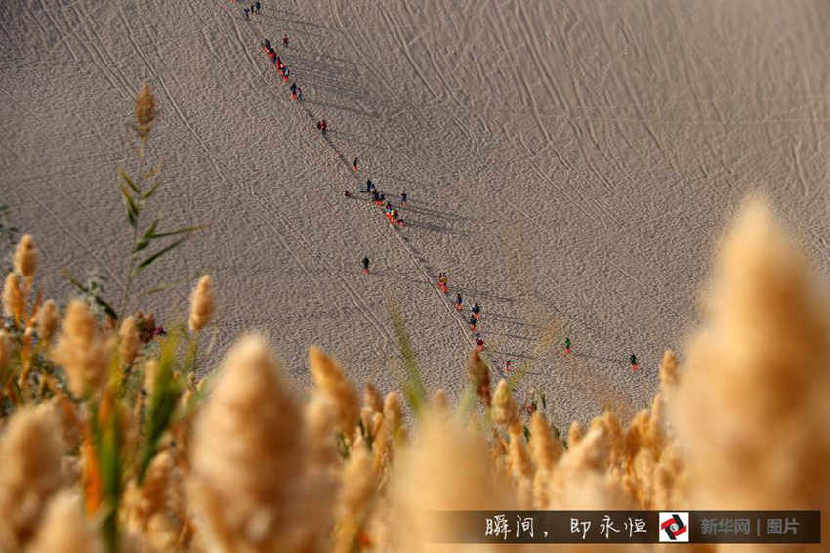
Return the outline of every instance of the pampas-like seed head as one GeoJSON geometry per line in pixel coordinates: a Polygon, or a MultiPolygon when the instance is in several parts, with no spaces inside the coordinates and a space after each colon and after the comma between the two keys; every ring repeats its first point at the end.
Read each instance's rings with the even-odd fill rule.
{"type": "Polygon", "coordinates": [[[62,486],[62,457],[64,445],[61,438],[60,421],[52,402],[33,407],[24,407],[12,417],[0,440],[0,493],[0,551],[18,551],[31,539],[49,499],[62,486]]]}
{"type": "Polygon", "coordinates": [[[13,262],[15,271],[24,277],[33,277],[36,270],[37,264],[37,249],[34,240],[31,235],[25,233],[22,237],[15,250],[13,262]]]}
{"type": "Polygon", "coordinates": [[[434,394],[432,399],[432,403],[433,407],[439,410],[444,411],[449,411],[449,401],[446,392],[443,388],[439,388],[434,394]]]}
{"type": "Polygon", "coordinates": [[[316,347],[311,347],[309,353],[310,367],[313,381],[316,388],[315,393],[321,393],[329,397],[338,407],[339,414],[338,429],[346,435],[350,436],[357,422],[359,413],[357,396],[352,386],[346,378],[340,365],[316,347]]]}
{"type": "Polygon", "coordinates": [[[342,477],[342,484],[339,492],[335,509],[336,525],[334,553],[352,553],[355,539],[364,521],[377,484],[375,479],[376,475],[372,468],[372,457],[365,443],[356,441],[344,469],[342,477]]]}
{"type": "Polygon", "coordinates": [[[36,326],[40,339],[44,343],[50,343],[59,322],[59,318],[58,307],[54,300],[49,299],[42,305],[38,311],[36,321],[36,326]]]}
{"type": "Polygon", "coordinates": [[[271,356],[264,339],[257,335],[248,335],[239,340],[227,354],[218,384],[196,419],[191,452],[192,472],[189,493],[199,527],[212,551],[236,551],[250,553],[272,551],[297,552],[304,543],[307,523],[309,495],[304,474],[306,459],[301,430],[301,416],[297,406],[285,388],[276,363],[271,356]]]}
{"type": "Polygon", "coordinates": [[[191,294],[191,301],[189,319],[189,327],[191,331],[199,331],[210,322],[214,312],[215,306],[213,290],[213,279],[208,275],[204,275],[200,279],[191,294]]]}
{"type": "Polygon", "coordinates": [[[57,494],[50,502],[43,521],[32,544],[25,552],[30,553],[103,553],[105,550],[99,534],[92,523],[88,521],[84,515],[81,498],[74,492],[67,490],[57,494]]]}
{"type": "Polygon", "coordinates": [[[478,351],[474,350],[468,362],[467,367],[468,375],[472,383],[481,402],[485,407],[489,408],[491,404],[490,377],[488,367],[481,358],[478,351]]]}
{"type": "Polygon", "coordinates": [[[149,134],[156,115],[156,101],[149,83],[144,83],[137,96],[135,102],[135,107],[137,127],[136,128],[138,134],[142,139],[146,139],[149,134]]]}
{"type": "Polygon", "coordinates": [[[583,425],[578,421],[573,421],[570,426],[568,432],[567,444],[569,449],[579,443],[585,435],[585,431],[583,425]]]}
{"type": "Polygon", "coordinates": [[[383,398],[375,386],[370,383],[364,385],[363,398],[363,405],[372,409],[373,411],[382,413],[383,409],[383,398]]]}
{"type": "Polygon", "coordinates": [[[518,424],[519,420],[516,402],[512,396],[508,383],[505,379],[501,379],[498,384],[492,400],[491,413],[492,420],[496,423],[509,428],[518,424]]]}
{"type": "Polygon", "coordinates": [[[13,318],[18,321],[22,320],[25,302],[24,300],[21,280],[18,274],[13,272],[6,276],[3,292],[3,308],[5,316],[13,318]]]}
{"type": "Polygon", "coordinates": [[[708,301],[704,327],[690,343],[683,377],[673,403],[675,428],[681,441],[688,446],[689,480],[694,483],[690,505],[710,509],[811,508],[830,509],[830,437],[828,433],[830,382],[827,364],[830,359],[830,323],[827,316],[826,290],[815,286],[803,256],[790,239],[778,228],[767,205],[755,199],[746,206],[723,243],[708,301]]]}
{"type": "Polygon", "coordinates": [[[6,330],[0,328],[0,371],[6,368],[10,361],[12,353],[12,342],[6,330]]]}
{"type": "Polygon", "coordinates": [[[443,546],[428,543],[431,533],[443,525],[442,519],[432,515],[433,510],[469,510],[488,509],[494,506],[508,510],[518,505],[515,495],[507,484],[491,468],[486,440],[476,431],[466,431],[459,420],[438,416],[427,409],[413,443],[404,450],[392,478],[390,512],[395,514],[391,521],[393,542],[388,550],[415,553],[443,551],[460,551],[456,546],[443,546]]]}
{"type": "Polygon", "coordinates": [[[529,444],[533,458],[537,468],[542,468],[548,470],[552,470],[561,456],[563,451],[561,442],[553,437],[550,426],[543,413],[537,410],[531,415],[529,427],[531,439],[529,444]]]}
{"type": "Polygon", "coordinates": [[[67,309],[58,341],[52,353],[53,360],[64,367],[69,388],[73,395],[80,397],[87,393],[99,389],[106,379],[108,362],[112,344],[100,331],[96,322],[84,301],[77,299],[71,301],[67,309]]]}
{"type": "Polygon", "coordinates": [[[121,363],[125,365],[130,365],[134,360],[138,352],[141,342],[137,325],[134,317],[130,316],[123,321],[119,331],[119,352],[121,363]]]}

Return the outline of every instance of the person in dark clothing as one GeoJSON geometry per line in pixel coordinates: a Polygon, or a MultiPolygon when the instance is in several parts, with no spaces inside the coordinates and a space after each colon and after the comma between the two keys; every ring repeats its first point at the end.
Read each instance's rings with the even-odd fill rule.
{"type": "Polygon", "coordinates": [[[366,184],[366,192],[371,192],[373,188],[373,184],[370,179],[367,179],[366,184]]]}
{"type": "Polygon", "coordinates": [[[259,15],[261,12],[261,4],[259,0],[257,0],[255,4],[256,8],[256,11],[259,15]]]}
{"type": "Polygon", "coordinates": [[[478,303],[475,303],[472,308],[471,310],[473,315],[476,320],[480,320],[480,307],[478,303]]]}
{"type": "Polygon", "coordinates": [[[367,275],[369,274],[369,267],[370,261],[368,257],[364,257],[361,262],[363,267],[363,273],[367,275]]]}
{"type": "Polygon", "coordinates": [[[389,213],[393,210],[391,202],[387,202],[385,208],[387,213],[389,213]]]}
{"type": "Polygon", "coordinates": [[[401,207],[405,207],[406,205],[407,200],[407,196],[406,192],[402,192],[400,196],[400,203],[401,207]]]}
{"type": "Polygon", "coordinates": [[[244,15],[247,21],[248,19],[249,21],[249,8],[247,7],[243,9],[244,15]]]}
{"type": "Polygon", "coordinates": [[[268,38],[264,39],[264,47],[267,52],[270,52],[272,49],[270,41],[268,38]]]}
{"type": "Polygon", "coordinates": [[[571,342],[569,338],[570,337],[566,337],[564,343],[564,350],[566,354],[570,354],[571,350],[570,348],[571,346],[571,342]]]}
{"type": "Polygon", "coordinates": [[[629,359],[630,360],[631,368],[632,371],[636,370],[639,368],[638,361],[636,355],[632,353],[629,359]]]}
{"type": "Polygon", "coordinates": [[[283,46],[287,48],[289,44],[289,39],[287,35],[288,34],[284,34],[283,39],[283,46]]]}
{"type": "Polygon", "coordinates": [[[385,194],[384,192],[380,192],[379,199],[382,202],[386,201],[385,200],[385,194]]]}
{"type": "Polygon", "coordinates": [[[356,172],[358,171],[358,159],[356,156],[353,161],[353,171],[356,172]]]}
{"type": "Polygon", "coordinates": [[[296,83],[292,83],[290,90],[292,94],[292,95],[296,95],[297,87],[296,83]]]}
{"type": "Polygon", "coordinates": [[[458,292],[456,299],[456,309],[460,312],[463,308],[463,300],[462,295],[458,292]]]}
{"type": "Polygon", "coordinates": [[[298,92],[297,97],[298,101],[302,102],[303,100],[303,92],[301,87],[298,87],[298,92]]]}
{"type": "Polygon", "coordinates": [[[375,189],[373,189],[371,193],[372,193],[372,200],[377,203],[378,202],[380,201],[380,197],[378,191],[375,189]]]}

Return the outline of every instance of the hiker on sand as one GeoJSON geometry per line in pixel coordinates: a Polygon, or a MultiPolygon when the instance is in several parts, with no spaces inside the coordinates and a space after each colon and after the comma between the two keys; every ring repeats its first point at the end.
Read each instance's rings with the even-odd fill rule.
{"type": "Polygon", "coordinates": [[[392,205],[391,202],[387,202],[386,205],[385,209],[386,213],[391,213],[392,209],[392,205]]]}
{"type": "Polygon", "coordinates": [[[477,330],[477,321],[474,316],[471,316],[469,323],[471,326],[471,331],[475,333],[477,330]]]}
{"type": "Polygon", "coordinates": [[[261,4],[259,0],[257,0],[255,4],[257,14],[260,14],[261,12],[261,4]]]}
{"type": "Polygon", "coordinates": [[[368,275],[369,273],[369,267],[370,261],[368,257],[364,257],[361,262],[363,267],[362,271],[364,275],[368,275]]]}
{"type": "Polygon", "coordinates": [[[356,156],[353,161],[353,172],[357,172],[358,170],[358,159],[356,156]]]}
{"type": "Polygon", "coordinates": [[[375,189],[374,188],[371,192],[372,196],[372,201],[376,203],[379,201],[379,194],[377,190],[375,189]]]}
{"type": "Polygon", "coordinates": [[[504,367],[503,371],[505,375],[509,377],[513,369],[511,360],[507,360],[504,367]]]}
{"type": "Polygon", "coordinates": [[[297,87],[296,83],[292,83],[291,87],[290,88],[291,94],[293,99],[297,99],[297,87]]]}
{"type": "Polygon", "coordinates": [[[481,337],[480,334],[476,334],[476,351],[480,352],[483,351],[486,347],[484,343],[484,341],[481,337]]]}
{"type": "Polygon", "coordinates": [[[287,34],[284,33],[283,39],[282,39],[284,47],[286,47],[287,48],[289,44],[289,39],[287,35],[287,34]]]}
{"type": "Polygon", "coordinates": [[[247,7],[246,6],[243,10],[246,20],[249,20],[249,8],[247,7]]]}
{"type": "Polygon", "coordinates": [[[461,294],[457,293],[456,301],[455,302],[457,311],[461,311],[463,308],[463,299],[461,294]]]}
{"type": "Polygon", "coordinates": [[[443,273],[439,273],[438,278],[438,285],[444,294],[447,294],[448,290],[447,283],[448,283],[448,279],[446,273],[441,272],[443,273]]]}
{"type": "Polygon", "coordinates": [[[374,188],[374,185],[371,180],[367,178],[366,185],[366,192],[372,192],[374,188]]]}
{"type": "Polygon", "coordinates": [[[565,354],[570,354],[571,352],[571,348],[570,350],[571,342],[570,340],[567,336],[564,342],[564,350],[565,354]]]}
{"type": "Polygon", "coordinates": [[[632,371],[635,371],[639,369],[638,361],[636,355],[632,353],[629,359],[630,360],[631,368],[632,371]]]}
{"type": "Polygon", "coordinates": [[[478,320],[480,319],[480,311],[481,309],[478,303],[475,303],[472,308],[472,313],[475,319],[478,320]]]}
{"type": "Polygon", "coordinates": [[[302,102],[303,100],[303,92],[301,87],[298,87],[298,91],[297,98],[299,102],[302,102]]]}
{"type": "Polygon", "coordinates": [[[405,207],[407,202],[407,196],[406,192],[402,192],[400,195],[400,205],[401,207],[405,207]]]}
{"type": "Polygon", "coordinates": [[[266,52],[267,53],[272,51],[272,47],[269,39],[265,38],[263,43],[263,47],[266,52]]]}

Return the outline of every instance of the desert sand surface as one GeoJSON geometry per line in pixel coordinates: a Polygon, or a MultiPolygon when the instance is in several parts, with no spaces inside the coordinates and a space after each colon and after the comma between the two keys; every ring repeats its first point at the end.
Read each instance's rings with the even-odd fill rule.
{"type": "MultiPolygon", "coordinates": [[[[245,329],[259,329],[269,337],[288,374],[302,387],[309,383],[307,347],[314,343],[341,360],[354,382],[376,381],[383,392],[399,387],[402,374],[386,303],[392,296],[403,311],[429,387],[460,393],[474,339],[467,323],[474,300],[482,305],[481,331],[494,367],[527,362],[530,374],[521,386],[545,389],[557,420],[588,419],[611,400],[631,409],[642,407],[655,391],[658,366],[665,348],[682,351],[717,240],[747,192],[762,190],[802,241],[818,272],[828,275],[827,145],[830,5],[824,1],[402,1],[264,0],[262,13],[245,20],[241,4],[218,0],[164,1],[14,0],[0,3],[0,202],[11,205],[10,222],[35,236],[42,253],[39,286],[64,302],[74,290],[59,275],[62,268],[82,277],[94,267],[106,278],[105,293],[118,304],[131,237],[116,183],[117,167],[135,167],[127,142],[136,92],[144,80],[153,85],[161,110],[147,149],[150,159],[164,161],[164,183],[152,204],[168,226],[207,225],[199,234],[141,278],[144,289],[166,280],[187,280],[175,289],[128,305],[128,311],[148,306],[165,325],[186,314],[188,292],[199,274],[213,274],[217,287],[216,352],[221,352],[245,329]],[[407,191],[406,229],[394,229],[358,189],[367,177],[394,198],[407,191]],[[277,50],[305,94],[304,104],[293,101],[258,45],[264,36],[278,43],[287,32],[291,45],[277,50]],[[443,296],[434,284],[439,270],[449,274],[450,297],[443,296]],[[640,372],[629,371],[627,359],[633,351],[641,361],[640,372]],[[573,342],[573,355],[563,356],[560,343],[567,335],[573,342]],[[460,290],[465,310],[458,315],[450,301],[460,290]],[[369,255],[372,275],[361,275],[359,261],[369,255]],[[313,126],[321,118],[330,124],[325,138],[313,126]]],[[[209,372],[220,357],[214,354],[201,368],[209,372]]]]}

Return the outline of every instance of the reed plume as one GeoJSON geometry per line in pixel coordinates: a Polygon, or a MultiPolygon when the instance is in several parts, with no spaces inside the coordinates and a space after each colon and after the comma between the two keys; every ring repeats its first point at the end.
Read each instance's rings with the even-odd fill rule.
{"type": "Polygon", "coordinates": [[[519,425],[518,407],[512,395],[508,384],[505,379],[501,379],[497,385],[495,393],[493,395],[491,409],[491,418],[495,423],[510,429],[519,425]]]}
{"type": "Polygon", "coordinates": [[[124,319],[119,330],[119,355],[120,361],[123,365],[128,366],[133,362],[139,350],[141,343],[138,327],[135,318],[131,316],[124,319]]]}
{"type": "Polygon", "coordinates": [[[190,301],[190,310],[188,324],[191,331],[198,332],[208,324],[214,315],[215,303],[213,289],[213,279],[208,275],[204,275],[200,279],[191,294],[190,301]]]}
{"type": "Polygon", "coordinates": [[[336,428],[346,436],[350,436],[357,422],[359,414],[357,394],[351,384],[346,378],[341,366],[316,347],[311,347],[309,351],[309,358],[312,377],[315,387],[314,393],[319,393],[328,397],[338,407],[338,420],[336,428]]]}
{"type": "Polygon", "coordinates": [[[3,329],[0,329],[0,371],[2,371],[9,365],[13,353],[12,346],[12,342],[7,331],[3,329]]]}
{"type": "Polygon", "coordinates": [[[52,352],[52,356],[55,362],[62,366],[65,372],[69,389],[75,397],[81,397],[100,388],[105,381],[112,343],[101,331],[84,301],[76,299],[71,301],[67,308],[62,327],[62,331],[52,352]]]}
{"type": "MultiPolygon", "coordinates": [[[[389,551],[406,551],[410,553],[459,551],[459,547],[427,543],[435,531],[451,531],[440,518],[431,514],[431,510],[467,510],[488,509],[495,505],[508,511],[517,505],[515,495],[507,484],[490,468],[487,443],[478,432],[469,431],[453,418],[440,417],[427,410],[414,440],[401,454],[392,478],[389,511],[395,515],[388,522],[391,528],[389,551]]],[[[482,546],[477,546],[483,551],[489,550],[482,546]]]]}
{"type": "Polygon", "coordinates": [[[22,321],[25,303],[22,288],[21,278],[18,274],[13,272],[8,274],[5,280],[3,292],[3,308],[5,316],[13,319],[19,323],[22,321]]]}
{"type": "MultiPolygon", "coordinates": [[[[690,342],[684,374],[677,395],[673,420],[680,439],[688,449],[689,479],[694,483],[690,499],[692,507],[712,509],[830,509],[830,437],[828,433],[830,382],[826,365],[830,357],[826,289],[815,284],[801,253],[775,222],[766,204],[756,199],[748,203],[724,240],[707,299],[704,326],[690,342]]],[[[825,536],[828,528],[826,517],[822,517],[825,536]]]]}
{"type": "Polygon", "coordinates": [[[338,494],[335,510],[335,517],[336,523],[334,553],[350,553],[354,550],[356,538],[367,516],[377,484],[376,475],[372,468],[373,462],[372,457],[367,447],[361,441],[352,448],[350,456],[344,468],[340,490],[338,494]]]}
{"type": "Polygon", "coordinates": [[[136,129],[137,133],[142,140],[146,141],[152,128],[152,124],[156,115],[156,101],[149,83],[144,83],[136,97],[135,103],[136,123],[137,121],[136,129]]]}
{"type": "Polygon", "coordinates": [[[486,408],[489,408],[491,404],[490,380],[489,369],[480,356],[478,351],[474,350],[470,357],[467,366],[468,375],[479,399],[486,408]]]}
{"type": "Polygon", "coordinates": [[[400,396],[395,392],[390,392],[385,396],[384,404],[383,417],[378,434],[373,446],[374,459],[373,464],[373,468],[375,472],[380,472],[391,464],[395,439],[398,435],[402,419],[400,396]]]}
{"type": "Polygon", "coordinates": [[[65,490],[56,494],[49,504],[42,523],[39,528],[36,536],[26,553],[104,553],[105,549],[100,537],[94,526],[84,515],[81,498],[73,491],[65,490]]]}
{"type": "Polygon", "coordinates": [[[60,421],[51,402],[33,407],[23,407],[12,417],[0,440],[0,529],[0,550],[12,553],[20,551],[33,537],[49,499],[63,485],[61,467],[64,444],[58,431],[60,421]]]}
{"type": "Polygon", "coordinates": [[[227,354],[219,381],[195,422],[191,454],[192,472],[188,495],[196,512],[195,520],[210,551],[247,553],[279,551],[288,553],[304,551],[308,543],[305,525],[315,522],[304,520],[310,515],[308,506],[313,497],[305,484],[304,469],[306,458],[301,429],[301,413],[285,388],[278,366],[271,356],[264,339],[256,335],[248,335],[239,340],[227,354]]]}
{"type": "Polygon", "coordinates": [[[549,484],[555,467],[563,452],[561,442],[553,437],[550,426],[543,413],[537,410],[530,416],[530,449],[532,458],[536,468],[533,483],[533,506],[537,509],[546,509],[550,501],[549,484]]]}
{"type": "Polygon", "coordinates": [[[25,233],[22,237],[16,248],[13,259],[13,264],[15,272],[24,277],[29,278],[33,277],[36,270],[38,257],[34,240],[31,235],[25,233]]]}
{"type": "Polygon", "coordinates": [[[366,383],[364,386],[363,395],[363,405],[372,409],[373,411],[382,413],[383,409],[383,398],[375,386],[370,383],[366,383]]]}
{"type": "Polygon", "coordinates": [[[36,320],[36,326],[40,340],[47,345],[51,340],[59,323],[59,314],[57,305],[54,300],[49,299],[41,306],[37,313],[36,320]]]}

